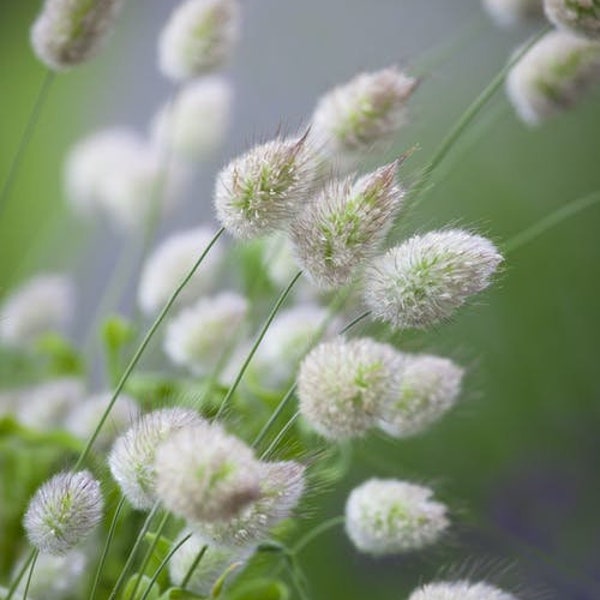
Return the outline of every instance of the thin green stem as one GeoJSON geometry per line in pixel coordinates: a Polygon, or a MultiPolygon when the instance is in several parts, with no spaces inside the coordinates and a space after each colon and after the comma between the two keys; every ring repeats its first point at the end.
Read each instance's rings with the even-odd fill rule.
{"type": "Polygon", "coordinates": [[[112,396],[110,401],[97,426],[79,457],[73,470],[79,469],[87,457],[93,445],[110,413],[110,412],[133,370],[136,366],[153,336],[166,316],[179,295],[188,282],[192,277],[210,250],[224,232],[224,228],[221,228],[212,239],[193,266],[173,293],[164,307],[148,331],[126,368],[112,396]]]}
{"type": "Polygon", "coordinates": [[[217,412],[215,418],[217,421],[223,413],[224,409],[231,399],[253,357],[264,337],[267,331],[275,317],[296,283],[303,273],[300,270],[292,279],[288,285],[279,296],[258,335],[236,378],[230,387],[217,412]]]}
{"type": "Polygon", "coordinates": [[[370,310],[362,313],[341,329],[338,333],[339,336],[344,334],[371,314],[370,310]]]}
{"type": "Polygon", "coordinates": [[[324,533],[344,523],[346,518],[343,516],[336,516],[324,521],[305,534],[295,545],[292,550],[293,555],[299,554],[303,549],[315,539],[324,533]]]}
{"type": "Polygon", "coordinates": [[[180,587],[185,590],[193,574],[202,560],[208,549],[208,545],[204,545],[194,560],[187,572],[184,578],[181,582],[180,587]]]}
{"type": "Polygon", "coordinates": [[[5,600],[11,600],[13,597],[21,581],[28,569],[32,561],[36,560],[38,552],[37,549],[32,549],[30,553],[24,563],[22,567],[12,582],[8,590],[5,600]]]}
{"type": "Polygon", "coordinates": [[[285,435],[289,430],[300,415],[299,411],[296,411],[290,418],[270,444],[265,451],[261,454],[260,459],[264,460],[269,457],[276,448],[285,435]]]}
{"type": "Polygon", "coordinates": [[[38,556],[39,556],[39,552],[37,550],[31,563],[23,595],[23,600],[27,600],[28,595],[33,574],[38,556]]]}

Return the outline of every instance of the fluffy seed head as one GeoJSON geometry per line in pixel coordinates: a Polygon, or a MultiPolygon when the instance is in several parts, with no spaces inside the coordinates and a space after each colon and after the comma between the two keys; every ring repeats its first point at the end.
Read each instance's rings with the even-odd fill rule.
{"type": "MultiPolygon", "coordinates": [[[[142,271],[138,292],[138,303],[143,312],[148,315],[158,312],[166,303],[171,295],[209,244],[216,233],[215,229],[206,225],[193,229],[175,233],[161,243],[148,257],[142,271]]],[[[195,301],[212,286],[223,255],[222,248],[217,245],[212,248],[180,294],[178,299],[179,305],[195,301]]]]}
{"type": "Polygon", "coordinates": [[[398,437],[407,437],[421,432],[438,420],[455,404],[460,391],[464,370],[448,359],[429,355],[404,355],[399,384],[394,394],[383,403],[380,410],[379,427],[391,436],[398,437]]]}
{"type": "Polygon", "coordinates": [[[260,497],[242,510],[238,516],[230,520],[212,523],[199,523],[194,527],[202,536],[218,546],[244,548],[252,548],[267,538],[269,530],[285,519],[289,517],[299,501],[304,491],[305,485],[304,474],[305,470],[304,466],[292,461],[260,463],[260,497]]]}
{"type": "Polygon", "coordinates": [[[291,224],[290,235],[298,261],[314,283],[321,287],[330,288],[340,287],[350,282],[359,267],[376,253],[388,230],[404,196],[403,192],[396,182],[398,163],[394,162],[360,178],[354,183],[349,180],[330,182],[314,201],[305,208],[291,224]]]}
{"type": "Polygon", "coordinates": [[[383,555],[407,552],[421,549],[434,543],[439,539],[448,527],[447,510],[446,506],[432,499],[433,492],[429,488],[397,480],[370,479],[352,491],[347,501],[345,512],[347,533],[351,540],[359,551],[375,555],[383,555]]]}
{"type": "Polygon", "coordinates": [[[175,9],[160,36],[158,51],[159,68],[163,75],[175,81],[182,81],[197,77],[218,68],[228,61],[238,40],[240,23],[240,9],[237,0],[186,0],[175,9]]]}
{"type": "Polygon", "coordinates": [[[218,218],[233,236],[242,239],[249,239],[261,236],[285,227],[306,201],[315,177],[315,165],[306,142],[306,138],[289,140],[277,139],[256,147],[229,163],[217,176],[215,191],[215,206],[218,218]]]}
{"type": "Polygon", "coordinates": [[[113,477],[120,487],[123,494],[134,508],[144,510],[150,509],[156,501],[155,484],[156,474],[154,465],[157,446],[172,433],[184,427],[204,423],[203,419],[193,410],[178,408],[171,408],[154,411],[145,415],[124,434],[119,437],[114,444],[108,459],[109,466],[113,477]]]}
{"type": "Polygon", "coordinates": [[[556,26],[570,31],[575,34],[596,40],[600,40],[600,3],[596,0],[544,0],[544,6],[547,17],[556,26]]]}
{"type": "Polygon", "coordinates": [[[543,16],[543,0],[483,0],[484,7],[498,25],[510,27],[520,22],[530,18],[543,16]]]}
{"type": "Polygon", "coordinates": [[[76,473],[63,472],[55,476],[40,487],[31,500],[24,518],[24,526],[30,542],[41,552],[51,554],[63,554],[80,542],[89,534],[102,519],[103,500],[99,484],[87,470],[76,473]]]}
{"type": "Polygon", "coordinates": [[[106,0],[89,2],[89,0],[46,0],[42,10],[31,28],[31,40],[35,54],[41,61],[53,70],[64,70],[84,62],[94,57],[101,48],[114,23],[125,0],[106,0]]]}
{"type": "Polygon", "coordinates": [[[192,522],[228,520],[237,516],[243,508],[260,496],[260,469],[251,449],[240,440],[226,433],[220,426],[204,424],[184,428],[171,434],[159,447],[156,454],[156,485],[157,495],[168,509],[192,522]]]}
{"type": "Polygon", "coordinates": [[[591,41],[564,31],[552,31],[540,39],[513,67],[507,77],[506,84],[507,93],[519,117],[527,124],[534,126],[574,106],[584,95],[589,88],[600,80],[600,43],[591,41]]]}
{"type": "Polygon", "coordinates": [[[375,425],[379,407],[394,392],[400,356],[391,346],[379,343],[367,338],[350,339],[337,339],[319,344],[304,359],[300,366],[297,382],[301,414],[317,432],[328,438],[337,439],[359,436],[375,425]]]}
{"type": "Polygon", "coordinates": [[[428,584],[420,588],[411,594],[408,600],[518,600],[516,597],[486,583],[472,583],[465,581],[459,581],[457,582],[439,582],[428,584]]]}
{"type": "Polygon", "coordinates": [[[375,317],[389,323],[396,329],[415,328],[425,328],[447,318],[472,295],[486,288],[502,259],[497,249],[488,239],[460,230],[443,230],[415,236],[373,260],[364,274],[364,299],[375,317]]]}
{"type": "Polygon", "coordinates": [[[0,342],[13,346],[26,346],[30,344],[43,334],[64,328],[71,318],[75,308],[75,289],[73,283],[67,276],[59,274],[47,274],[36,276],[27,281],[6,298],[0,306],[0,342]]]}
{"type": "Polygon", "coordinates": [[[247,314],[248,304],[245,298],[233,293],[222,293],[214,297],[202,299],[192,306],[183,310],[171,320],[167,327],[164,344],[164,351],[175,364],[185,366],[195,373],[201,374],[215,367],[220,361],[228,349],[231,333],[239,329],[242,325],[247,314]]]}
{"type": "Polygon", "coordinates": [[[152,139],[166,153],[173,152],[175,156],[190,160],[197,160],[209,156],[221,143],[229,126],[233,96],[232,85],[223,77],[211,76],[187,84],[173,101],[162,108],[155,117],[152,126],[152,139]]]}

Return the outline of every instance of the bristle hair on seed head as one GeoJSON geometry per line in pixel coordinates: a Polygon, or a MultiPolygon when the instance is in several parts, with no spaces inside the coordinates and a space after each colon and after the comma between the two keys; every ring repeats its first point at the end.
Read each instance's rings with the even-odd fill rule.
{"type": "Polygon", "coordinates": [[[544,7],[546,15],[551,22],[557,27],[569,31],[574,34],[593,40],[600,41],[600,4],[595,0],[544,0],[544,7]]]}
{"type": "Polygon", "coordinates": [[[409,600],[518,600],[517,597],[485,582],[472,583],[467,581],[457,581],[453,582],[437,582],[424,585],[410,595],[409,600]]]}

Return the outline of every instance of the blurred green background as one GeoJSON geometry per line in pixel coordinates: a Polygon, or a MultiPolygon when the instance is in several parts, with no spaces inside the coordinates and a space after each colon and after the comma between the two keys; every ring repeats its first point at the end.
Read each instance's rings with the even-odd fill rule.
{"type": "MultiPolygon", "coordinates": [[[[428,578],[444,574],[490,579],[523,592],[523,598],[560,598],[590,600],[600,598],[600,384],[598,365],[600,345],[600,205],[569,219],[530,244],[509,254],[497,284],[449,324],[422,336],[409,336],[406,346],[448,355],[470,368],[463,403],[439,425],[418,439],[400,442],[370,437],[354,445],[352,474],[307,511],[306,527],[341,512],[349,489],[371,475],[406,477],[433,484],[456,511],[454,536],[444,547],[414,557],[377,560],[356,554],[340,529],[326,534],[301,557],[316,599],[398,599],[428,578]]],[[[293,130],[309,115],[317,95],[361,70],[399,62],[417,67],[421,54],[429,57],[420,89],[412,104],[413,121],[389,155],[418,143],[420,149],[403,170],[408,179],[427,160],[453,123],[532,30],[501,31],[485,18],[477,1],[434,2],[360,1],[303,2],[247,0],[244,39],[231,75],[238,90],[235,127],[223,154],[201,169],[188,204],[164,229],[209,215],[213,174],[220,164],[253,141],[271,136],[280,124],[293,130]]],[[[154,40],[169,5],[132,1],[107,53],[91,65],[56,79],[0,221],[0,295],[21,279],[39,269],[73,268],[83,289],[79,328],[90,314],[86,303],[97,292],[116,258],[120,241],[101,225],[82,224],[69,215],[61,196],[60,171],[65,151],[72,142],[96,126],[130,122],[141,128],[170,91],[154,69],[154,40]]],[[[600,95],[597,89],[575,110],[534,131],[517,122],[502,92],[498,93],[444,163],[424,201],[406,217],[403,231],[425,230],[449,223],[475,228],[500,243],[572,200],[600,189],[600,95]]],[[[37,3],[5,2],[0,7],[0,177],[3,181],[44,74],[28,48],[27,30],[37,11],[37,3]]]]}

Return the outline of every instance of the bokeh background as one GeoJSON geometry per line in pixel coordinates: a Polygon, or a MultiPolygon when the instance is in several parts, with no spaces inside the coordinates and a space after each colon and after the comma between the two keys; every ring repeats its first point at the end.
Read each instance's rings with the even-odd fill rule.
{"type": "MultiPolygon", "coordinates": [[[[600,599],[600,382],[598,366],[600,345],[600,206],[568,219],[532,243],[510,254],[496,286],[449,324],[405,344],[448,355],[470,367],[464,400],[457,410],[427,434],[406,442],[369,438],[354,445],[352,473],[311,512],[305,527],[340,513],[348,490],[368,476],[397,476],[432,483],[456,510],[454,536],[440,549],[407,558],[376,560],[356,554],[340,529],[323,536],[302,557],[315,598],[397,600],[421,582],[444,574],[493,580],[530,598],[600,599]]],[[[412,121],[390,151],[390,156],[418,144],[418,149],[403,171],[408,179],[425,163],[448,130],[509,58],[509,54],[541,24],[501,31],[487,18],[477,0],[302,0],[244,0],[244,36],[229,74],[236,88],[234,125],[222,151],[198,169],[185,206],[161,225],[161,236],[178,226],[210,218],[212,185],[218,167],[257,140],[268,139],[281,128],[292,131],[306,123],[318,96],[360,71],[399,63],[422,75],[422,83],[412,103],[412,121]]],[[[79,337],[124,243],[106,225],[83,223],[70,215],[61,192],[61,163],[70,144],[97,127],[128,123],[144,131],[152,114],[173,90],[157,71],[155,45],[157,33],[175,1],[130,0],[115,36],[99,59],[56,80],[25,156],[8,205],[0,217],[0,297],[17,282],[41,269],[72,269],[80,286],[81,307],[73,336],[79,337]]],[[[405,230],[423,230],[450,223],[476,228],[501,243],[563,205],[600,188],[600,95],[597,90],[573,111],[534,131],[517,122],[503,93],[498,93],[448,157],[422,203],[406,217],[405,230]]],[[[44,74],[28,47],[28,29],[39,7],[37,2],[0,2],[0,177],[3,181],[44,74]]]]}

